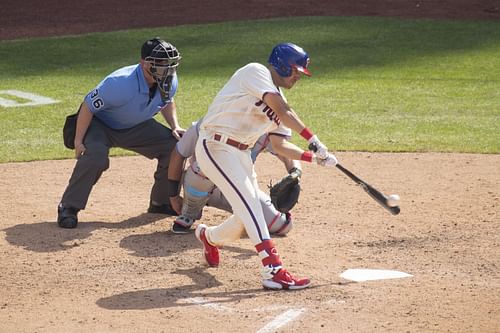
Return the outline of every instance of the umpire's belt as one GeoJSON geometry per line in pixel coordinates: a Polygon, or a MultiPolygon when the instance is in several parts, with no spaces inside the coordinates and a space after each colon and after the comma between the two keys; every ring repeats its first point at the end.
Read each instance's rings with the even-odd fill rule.
{"type": "Polygon", "coordinates": [[[222,134],[215,134],[214,136],[214,140],[225,143],[231,146],[235,147],[240,150],[247,150],[249,147],[249,145],[239,142],[230,138],[225,139],[222,134]]]}

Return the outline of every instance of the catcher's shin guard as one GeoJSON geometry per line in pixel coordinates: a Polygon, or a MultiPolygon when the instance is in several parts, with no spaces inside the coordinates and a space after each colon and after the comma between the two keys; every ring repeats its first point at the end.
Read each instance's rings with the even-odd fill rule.
{"type": "Polygon", "coordinates": [[[270,233],[273,235],[284,236],[289,232],[290,232],[293,226],[292,221],[291,213],[286,213],[286,214],[278,212],[274,217],[273,219],[267,219],[266,217],[266,222],[270,233]]]}
{"type": "Polygon", "coordinates": [[[271,202],[271,198],[263,191],[259,190],[259,198],[264,216],[269,231],[271,235],[285,236],[292,228],[292,219],[290,213],[282,213],[276,209],[274,205],[271,202]]]}
{"type": "Polygon", "coordinates": [[[183,184],[184,188],[184,197],[182,211],[182,215],[193,222],[191,224],[196,220],[201,218],[203,207],[207,204],[209,197],[209,192],[213,189],[214,185],[210,180],[195,173],[192,168],[188,168],[185,175],[183,184]]]}
{"type": "Polygon", "coordinates": [[[184,196],[182,210],[182,216],[192,221],[192,224],[196,220],[201,218],[203,208],[206,204],[208,200],[208,192],[200,192],[193,188],[185,188],[184,192],[184,196]]]}

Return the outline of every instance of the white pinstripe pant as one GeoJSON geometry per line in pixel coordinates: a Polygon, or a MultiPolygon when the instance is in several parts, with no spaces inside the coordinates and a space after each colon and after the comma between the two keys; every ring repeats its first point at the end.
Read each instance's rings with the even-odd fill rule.
{"type": "Polygon", "coordinates": [[[233,209],[233,215],[218,226],[208,228],[206,232],[209,241],[215,245],[224,245],[240,238],[245,229],[254,246],[271,238],[267,227],[259,198],[259,193],[257,180],[249,150],[242,151],[225,143],[219,142],[201,134],[196,146],[196,158],[203,173],[221,190],[233,209]]]}

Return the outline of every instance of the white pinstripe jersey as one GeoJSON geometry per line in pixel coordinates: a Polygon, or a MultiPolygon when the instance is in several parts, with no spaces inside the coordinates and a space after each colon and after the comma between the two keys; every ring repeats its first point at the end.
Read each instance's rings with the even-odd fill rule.
{"type": "Polygon", "coordinates": [[[265,93],[278,93],[286,101],[281,89],[274,85],[269,69],[264,65],[256,63],[251,63],[236,71],[230,79],[217,95],[210,106],[207,113],[204,117],[201,126],[201,130],[206,133],[220,133],[228,136],[238,141],[252,146],[260,136],[268,132],[272,132],[279,127],[284,127],[276,113],[263,102],[262,99],[265,93]]]}
{"type": "MultiPolygon", "coordinates": [[[[202,120],[193,122],[191,127],[189,127],[181,138],[177,143],[175,148],[180,155],[185,158],[190,158],[190,164],[195,168],[197,173],[201,172],[197,166],[196,159],[194,155],[196,143],[199,136],[199,127],[202,120]]],[[[281,125],[270,133],[264,134],[256,141],[251,150],[251,155],[254,162],[259,154],[265,150],[269,151],[270,153],[275,154],[270,143],[269,134],[275,134],[283,136],[288,140],[290,140],[292,134],[290,129],[281,125]]]]}

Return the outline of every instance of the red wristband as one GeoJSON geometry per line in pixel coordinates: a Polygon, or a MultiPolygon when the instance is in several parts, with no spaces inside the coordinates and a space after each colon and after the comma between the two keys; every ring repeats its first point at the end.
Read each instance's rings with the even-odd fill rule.
{"type": "Polygon", "coordinates": [[[314,135],[310,129],[306,128],[304,128],[300,133],[300,135],[304,138],[309,141],[309,139],[313,137],[313,135],[314,135]]]}
{"type": "Polygon", "coordinates": [[[304,151],[304,152],[301,156],[301,160],[303,161],[312,162],[313,157],[313,153],[310,151],[304,151]]]}

